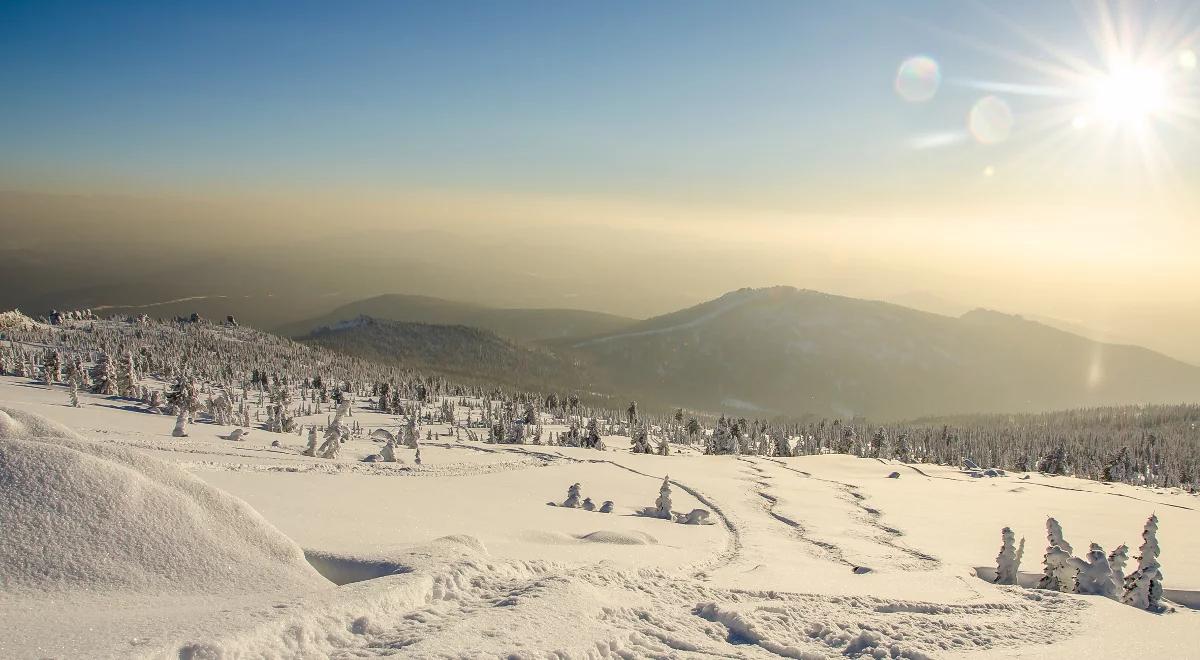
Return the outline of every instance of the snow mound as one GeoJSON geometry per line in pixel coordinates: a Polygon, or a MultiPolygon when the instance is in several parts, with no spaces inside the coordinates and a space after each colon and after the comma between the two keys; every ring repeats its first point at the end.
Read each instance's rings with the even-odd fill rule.
{"type": "Polygon", "coordinates": [[[66,427],[29,413],[0,407],[0,526],[5,540],[0,545],[0,592],[26,592],[36,596],[82,590],[94,594],[125,592],[155,593],[248,594],[291,588],[308,589],[331,587],[305,560],[303,551],[242,501],[213,488],[172,465],[120,448],[85,440],[66,427]]]}
{"type": "Polygon", "coordinates": [[[604,543],[620,545],[643,545],[656,544],[659,542],[652,536],[645,533],[636,531],[628,532],[623,532],[607,530],[599,530],[591,533],[579,536],[578,538],[583,541],[595,543],[604,543]]]}

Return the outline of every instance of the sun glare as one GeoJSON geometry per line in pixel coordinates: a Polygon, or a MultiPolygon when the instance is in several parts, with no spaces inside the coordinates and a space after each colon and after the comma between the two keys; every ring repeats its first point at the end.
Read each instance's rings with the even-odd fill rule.
{"type": "Polygon", "coordinates": [[[1098,78],[1094,84],[1093,106],[1096,115],[1117,124],[1141,123],[1164,109],[1167,103],[1167,90],[1163,73],[1150,68],[1135,66],[1122,66],[1098,78]]]}

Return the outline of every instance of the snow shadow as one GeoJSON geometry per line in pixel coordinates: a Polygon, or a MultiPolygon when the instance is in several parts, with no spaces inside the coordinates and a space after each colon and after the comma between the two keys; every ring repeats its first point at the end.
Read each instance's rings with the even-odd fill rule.
{"type": "Polygon", "coordinates": [[[329,581],[341,586],[392,575],[411,573],[413,568],[402,564],[381,560],[364,559],[311,550],[304,550],[305,559],[316,571],[329,581]]]}

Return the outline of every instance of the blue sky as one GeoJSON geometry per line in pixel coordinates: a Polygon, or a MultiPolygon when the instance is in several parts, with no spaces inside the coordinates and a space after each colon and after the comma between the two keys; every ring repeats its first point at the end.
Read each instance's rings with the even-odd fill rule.
{"type": "MultiPolygon", "coordinates": [[[[374,185],[741,200],[841,190],[843,195],[875,189],[894,195],[960,188],[1029,145],[1016,140],[996,145],[960,144],[937,150],[912,150],[915,137],[961,130],[970,107],[985,93],[953,83],[965,79],[1041,84],[1046,76],[998,56],[994,50],[1045,57],[997,15],[1086,60],[1100,62],[1084,28],[1088,11],[1065,2],[741,2],[111,3],[16,1],[0,5],[0,85],[8,92],[0,110],[0,172],[10,187],[52,180],[119,180],[151,187],[234,181],[243,186],[374,185]],[[939,60],[945,83],[932,101],[913,105],[897,97],[892,84],[899,62],[920,53],[939,60]]],[[[1014,114],[1037,111],[1046,100],[1008,95],[1014,114]]]]}

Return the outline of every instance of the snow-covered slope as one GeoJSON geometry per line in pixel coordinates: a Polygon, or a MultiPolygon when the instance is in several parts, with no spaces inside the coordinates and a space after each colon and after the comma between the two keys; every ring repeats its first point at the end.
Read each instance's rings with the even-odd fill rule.
{"type": "MultiPolygon", "coordinates": [[[[0,656],[7,657],[415,657],[997,657],[1184,657],[1200,643],[1200,612],[1183,605],[1200,591],[1200,560],[1190,550],[1200,539],[1200,499],[1178,492],[1031,474],[979,479],[950,468],[834,455],[787,458],[702,456],[685,449],[667,457],[628,454],[628,438],[607,436],[608,452],[566,447],[490,445],[447,435],[446,426],[431,424],[417,466],[413,449],[397,449],[401,463],[363,463],[380,445],[360,434],[351,437],[335,460],[301,456],[304,437],[256,430],[240,442],[223,439],[233,427],[195,423],[186,438],[171,438],[172,418],[135,411],[88,393],[79,409],[64,405],[64,390],[0,376],[0,403],[23,428],[5,446],[46,445],[75,457],[62,464],[64,478],[47,480],[33,518],[22,518],[31,538],[44,534],[46,510],[73,526],[108,515],[118,522],[97,543],[125,541],[139,552],[111,551],[149,577],[71,590],[69,600],[6,585],[0,605],[0,656]],[[989,584],[975,570],[992,564],[1006,524],[1028,541],[1022,570],[1039,572],[1046,515],[1056,515],[1077,548],[1090,543],[1138,545],[1141,525],[1152,511],[1159,515],[1163,573],[1178,610],[1158,616],[1104,599],[989,584]],[[665,475],[670,477],[674,510],[710,509],[715,525],[693,527],[637,515],[653,503],[665,475]],[[185,491],[224,547],[173,514],[132,520],[104,508],[128,501],[132,510],[176,506],[185,491]],[[573,482],[595,501],[614,500],[611,515],[559,507],[573,482]],[[165,538],[198,538],[180,549],[187,565],[169,563],[148,549],[165,538]],[[17,411],[30,411],[79,430],[82,441],[60,426],[30,422],[17,411]],[[163,459],[250,505],[258,515],[166,464],[163,459]],[[78,478],[94,462],[105,475],[128,475],[98,483],[78,478]],[[297,563],[297,545],[331,583],[297,563]],[[157,587],[173,572],[191,588],[157,587]],[[66,505],[93,491],[97,502],[66,505]]],[[[352,419],[367,428],[396,428],[397,419],[359,406],[352,419]]],[[[82,566],[110,561],[104,557],[79,557],[82,566]]],[[[326,423],[325,413],[299,422],[326,423]]],[[[63,556],[89,552],[72,545],[63,556]]]]}

